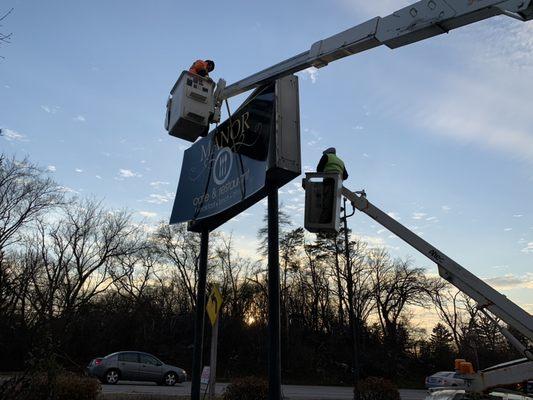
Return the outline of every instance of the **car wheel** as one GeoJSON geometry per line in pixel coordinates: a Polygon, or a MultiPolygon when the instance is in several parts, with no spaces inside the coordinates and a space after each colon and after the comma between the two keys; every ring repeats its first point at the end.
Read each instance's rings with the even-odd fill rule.
{"type": "Polygon", "coordinates": [[[111,369],[107,371],[105,377],[105,383],[110,384],[115,384],[118,382],[119,378],[119,371],[118,371],[115,369],[111,369]]]}
{"type": "Polygon", "coordinates": [[[164,375],[163,383],[167,386],[174,386],[177,381],[177,375],[173,372],[169,372],[164,375]]]}

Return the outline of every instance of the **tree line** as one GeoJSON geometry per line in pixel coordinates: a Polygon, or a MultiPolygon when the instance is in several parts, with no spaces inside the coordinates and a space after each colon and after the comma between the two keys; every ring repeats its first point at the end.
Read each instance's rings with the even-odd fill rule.
{"type": "MultiPolygon", "coordinates": [[[[187,231],[186,226],[148,225],[135,220],[130,211],[109,209],[101,201],[71,196],[44,171],[27,159],[22,160],[0,155],[0,369],[9,371],[25,369],[37,360],[52,358],[69,369],[82,370],[92,358],[123,350],[147,351],[190,372],[199,251],[199,235],[187,231]]],[[[516,356],[492,321],[479,312],[474,303],[436,277],[429,276],[409,258],[394,258],[383,248],[373,248],[349,231],[347,249],[344,234],[308,236],[301,227],[293,227],[287,215],[280,212],[280,233],[282,373],[286,382],[325,384],[351,384],[356,370],[359,376],[386,376],[403,385],[420,386],[428,373],[452,369],[454,357],[468,358],[479,369],[516,356]],[[435,309],[440,320],[429,335],[416,326],[416,313],[422,309],[435,309]]],[[[251,375],[266,375],[267,351],[267,261],[256,261],[239,255],[235,239],[229,234],[215,233],[209,249],[208,282],[219,284],[224,300],[220,325],[217,371],[222,379],[251,375]]],[[[258,254],[267,254],[267,232],[265,227],[258,231],[258,254]]],[[[208,351],[206,347],[204,363],[208,364],[208,351]]],[[[206,338],[211,333],[206,321],[206,338]]]]}

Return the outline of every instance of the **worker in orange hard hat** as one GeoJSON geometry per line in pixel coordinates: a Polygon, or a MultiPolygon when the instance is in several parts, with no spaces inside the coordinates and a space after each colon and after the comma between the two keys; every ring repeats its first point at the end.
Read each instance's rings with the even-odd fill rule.
{"type": "Polygon", "coordinates": [[[192,65],[189,70],[189,72],[195,74],[208,78],[209,76],[209,72],[213,71],[215,67],[215,63],[211,60],[196,60],[192,65]]]}

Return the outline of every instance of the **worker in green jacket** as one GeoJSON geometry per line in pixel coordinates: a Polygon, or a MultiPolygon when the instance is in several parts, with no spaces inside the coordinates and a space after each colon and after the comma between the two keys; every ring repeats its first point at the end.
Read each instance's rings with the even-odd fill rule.
{"type": "MultiPolygon", "coordinates": [[[[317,172],[329,173],[333,172],[337,173],[341,176],[342,180],[346,180],[348,176],[344,163],[336,154],[336,149],[332,147],[325,150],[317,166],[317,172]]],[[[322,200],[322,212],[320,216],[320,223],[328,223],[332,221],[335,204],[335,181],[331,178],[326,178],[323,183],[322,200]]]]}
{"type": "Polygon", "coordinates": [[[321,158],[317,167],[317,172],[336,172],[341,175],[343,180],[347,180],[348,176],[344,163],[336,154],[336,148],[332,147],[325,150],[321,158]]]}

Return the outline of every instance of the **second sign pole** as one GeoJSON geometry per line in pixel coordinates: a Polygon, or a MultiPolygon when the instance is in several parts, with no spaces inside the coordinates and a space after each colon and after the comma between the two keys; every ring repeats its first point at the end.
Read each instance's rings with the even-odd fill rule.
{"type": "Polygon", "coordinates": [[[203,344],[203,338],[205,314],[206,283],[207,271],[208,249],[209,231],[204,228],[201,233],[201,244],[199,261],[198,274],[195,323],[194,330],[194,338],[193,361],[192,371],[191,394],[191,400],[200,400],[200,378],[202,366],[203,344]]]}
{"type": "Polygon", "coordinates": [[[216,395],[216,373],[217,355],[218,339],[219,319],[218,315],[216,321],[212,327],[211,348],[210,364],[209,387],[209,399],[214,400],[216,395]]]}
{"type": "Polygon", "coordinates": [[[269,400],[281,400],[281,378],[280,333],[280,285],[279,262],[279,240],[278,189],[273,183],[268,183],[268,289],[268,308],[269,314],[268,327],[268,350],[269,400]]]}

